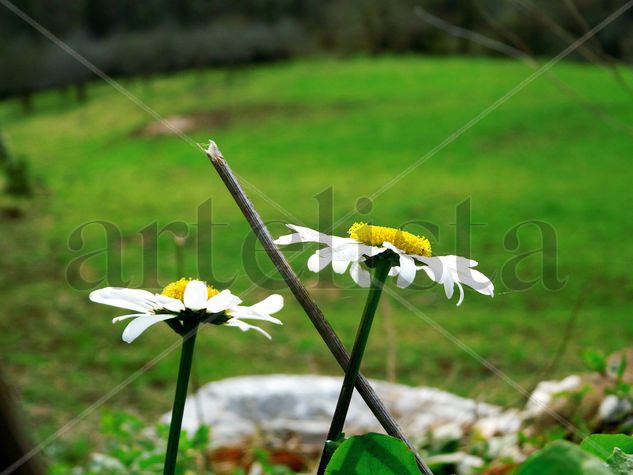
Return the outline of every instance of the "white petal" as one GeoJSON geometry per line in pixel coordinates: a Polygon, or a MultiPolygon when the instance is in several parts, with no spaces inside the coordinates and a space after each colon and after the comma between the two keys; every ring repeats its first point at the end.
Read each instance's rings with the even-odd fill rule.
{"type": "Polygon", "coordinates": [[[348,242],[344,243],[339,243],[332,248],[332,259],[337,260],[358,261],[364,259],[365,256],[370,257],[377,255],[385,251],[385,248],[370,246],[356,242],[348,242]]]}
{"type": "Polygon", "coordinates": [[[224,325],[232,327],[236,327],[243,331],[253,330],[257,331],[262,334],[270,340],[272,339],[270,335],[265,331],[257,326],[251,325],[236,318],[233,318],[224,325]]]}
{"type": "Polygon", "coordinates": [[[288,223],[287,227],[297,232],[300,238],[300,242],[315,242],[331,246],[333,242],[339,238],[325,234],[310,228],[289,224],[288,223]]]}
{"type": "Polygon", "coordinates": [[[325,234],[310,228],[289,224],[288,223],[287,227],[297,232],[300,236],[301,242],[317,242],[332,247],[332,246],[347,243],[356,243],[359,242],[350,238],[346,238],[325,234]]]}
{"type": "Polygon", "coordinates": [[[438,257],[413,256],[418,260],[426,264],[426,265],[421,268],[427,275],[430,279],[438,283],[443,284],[446,296],[449,300],[451,298],[454,292],[454,280],[456,276],[456,272],[449,267],[450,259],[444,259],[444,256],[438,257]]]}
{"type": "Polygon", "coordinates": [[[286,226],[300,235],[302,240],[305,242],[320,242],[319,239],[322,235],[319,231],[307,227],[290,224],[287,224],[286,226]]]}
{"type": "Polygon", "coordinates": [[[464,269],[477,266],[479,262],[460,256],[453,255],[439,256],[427,257],[414,255],[413,257],[423,262],[430,260],[439,261],[441,262],[442,267],[448,268],[453,270],[464,269]]]}
{"type": "Polygon", "coordinates": [[[119,321],[126,320],[126,319],[138,317],[148,315],[147,313],[143,313],[139,314],[130,314],[116,317],[112,319],[112,323],[115,323],[119,321]]]}
{"type": "Polygon", "coordinates": [[[480,272],[471,268],[477,265],[477,261],[454,255],[436,256],[432,257],[418,256],[412,256],[417,260],[427,265],[421,267],[433,281],[443,284],[447,298],[451,298],[454,292],[454,285],[458,286],[460,293],[458,305],[462,303],[464,296],[464,291],[461,284],[467,285],[482,294],[492,296],[494,293],[494,286],[490,279],[480,272]]]}
{"type": "Polygon", "coordinates": [[[130,343],[143,333],[145,330],[156,323],[177,317],[174,315],[145,315],[135,319],[127,325],[122,336],[123,341],[130,343]]]}
{"type": "Polygon", "coordinates": [[[478,266],[478,262],[474,260],[460,256],[452,255],[448,256],[445,256],[453,259],[455,268],[472,267],[478,266]]]}
{"type": "Polygon", "coordinates": [[[257,303],[250,307],[251,311],[257,313],[266,315],[275,313],[281,310],[284,304],[284,300],[282,296],[278,294],[274,294],[261,301],[257,303]]]}
{"type": "Polygon", "coordinates": [[[369,247],[361,244],[353,243],[348,243],[340,245],[331,248],[332,260],[341,261],[357,261],[362,259],[364,250],[369,247]]]}
{"type": "Polygon", "coordinates": [[[432,281],[437,282],[438,282],[432,269],[428,266],[420,266],[419,269],[423,270],[432,281]]]}
{"type": "Polygon", "coordinates": [[[398,287],[403,288],[408,287],[414,281],[416,274],[416,266],[414,260],[410,257],[405,254],[401,255],[399,260],[400,266],[397,282],[398,287]]]}
{"type": "Polygon", "coordinates": [[[173,312],[177,313],[183,311],[185,307],[184,303],[178,299],[173,298],[159,294],[155,294],[155,298],[160,308],[173,312]]]}
{"type": "Polygon", "coordinates": [[[402,250],[397,247],[391,243],[387,241],[385,241],[384,243],[383,241],[382,247],[386,248],[391,250],[397,254],[402,255],[402,254],[406,254],[405,251],[402,250]]]}
{"type": "Polygon", "coordinates": [[[227,288],[209,299],[206,304],[206,311],[209,313],[218,313],[224,311],[229,308],[239,305],[242,301],[240,298],[234,295],[227,288]]]}
{"type": "Polygon", "coordinates": [[[327,245],[328,246],[338,245],[346,243],[356,243],[359,242],[350,238],[346,238],[325,234],[310,228],[289,224],[286,226],[295,231],[293,234],[281,236],[274,241],[276,245],[285,245],[304,242],[314,242],[327,245]]]}
{"type": "Polygon", "coordinates": [[[319,272],[328,265],[331,261],[332,252],[330,247],[316,251],[308,260],[307,265],[309,270],[313,272],[319,272]]]}
{"type": "Polygon", "coordinates": [[[390,277],[394,277],[398,275],[399,271],[399,266],[394,266],[390,268],[388,275],[390,277]]]}
{"type": "Polygon", "coordinates": [[[450,274],[446,273],[446,275],[441,277],[441,283],[443,283],[447,299],[451,299],[453,295],[454,291],[454,282],[452,278],[450,278],[450,274]]]}
{"type": "Polygon", "coordinates": [[[458,281],[455,282],[459,290],[460,295],[458,301],[456,305],[459,306],[460,306],[463,301],[464,297],[464,290],[462,284],[458,281]]]}
{"type": "Polygon", "coordinates": [[[445,278],[449,275],[451,271],[449,266],[446,266],[447,262],[444,258],[444,256],[439,257],[437,256],[431,257],[421,256],[412,256],[417,260],[427,265],[422,268],[432,280],[438,283],[443,283],[445,278]]]}
{"type": "Polygon", "coordinates": [[[362,268],[358,262],[352,262],[350,268],[350,275],[356,284],[362,287],[366,288],[370,286],[371,278],[370,273],[366,270],[362,268]]]}
{"type": "Polygon", "coordinates": [[[141,312],[146,312],[155,308],[156,304],[154,294],[144,290],[122,288],[108,287],[91,292],[89,296],[90,300],[94,302],[141,312]]]}
{"type": "Polygon", "coordinates": [[[490,279],[477,270],[469,268],[467,269],[458,269],[457,272],[459,281],[472,288],[481,294],[493,296],[494,291],[494,286],[490,279]]]}
{"type": "Polygon", "coordinates": [[[184,293],[184,298],[183,298],[185,307],[194,310],[198,310],[206,308],[208,297],[207,284],[198,280],[192,280],[186,285],[184,293]]]}
{"type": "Polygon", "coordinates": [[[227,314],[235,318],[243,320],[245,319],[265,321],[275,324],[280,325],[284,324],[278,319],[267,314],[257,312],[253,312],[250,307],[242,306],[238,306],[227,310],[227,314]]]}
{"type": "Polygon", "coordinates": [[[294,234],[283,235],[274,240],[275,245],[286,245],[298,243],[303,242],[300,235],[297,233],[292,233],[294,234]]]}
{"type": "MultiPolygon", "coordinates": [[[[443,284],[447,299],[451,299],[453,295],[455,282],[453,276],[452,278],[454,272],[447,268],[443,267],[443,262],[437,257],[429,258],[421,256],[416,256],[428,264],[417,268],[423,270],[431,280],[437,283],[443,284]]],[[[459,292],[463,292],[462,288],[459,292]]],[[[460,302],[461,304],[461,297],[460,302]]]]}
{"type": "Polygon", "coordinates": [[[335,273],[341,274],[345,273],[350,263],[350,261],[344,260],[333,260],[332,263],[332,267],[335,273]]]}

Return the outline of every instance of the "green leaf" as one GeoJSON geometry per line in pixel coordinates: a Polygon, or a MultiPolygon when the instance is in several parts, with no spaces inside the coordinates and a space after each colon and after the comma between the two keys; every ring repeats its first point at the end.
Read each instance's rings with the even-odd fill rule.
{"type": "Polygon", "coordinates": [[[613,455],[607,459],[607,463],[611,469],[614,475],[629,475],[633,473],[633,455],[628,454],[624,452],[619,448],[616,447],[614,450],[613,455]]]}
{"type": "Polygon", "coordinates": [[[566,441],[556,441],[547,445],[545,448],[529,457],[518,469],[514,475],[613,475],[609,468],[603,461],[573,444],[566,441]]]}
{"type": "Polygon", "coordinates": [[[620,361],[616,370],[616,375],[618,380],[621,380],[624,374],[627,365],[627,361],[625,356],[623,355],[620,360],[620,361]]]}
{"type": "Polygon", "coordinates": [[[584,450],[606,461],[613,453],[615,448],[619,448],[626,454],[633,454],[633,437],[625,434],[593,434],[584,439],[580,446],[584,450]]]}
{"type": "Polygon", "coordinates": [[[330,453],[334,453],[345,440],[346,440],[345,433],[341,433],[336,440],[327,440],[325,443],[326,448],[330,453]]]}
{"type": "Polygon", "coordinates": [[[326,470],[326,475],[363,475],[367,474],[378,475],[419,475],[419,471],[413,454],[401,440],[381,434],[370,433],[364,435],[351,437],[341,444],[334,454],[326,470]]]}
{"type": "Polygon", "coordinates": [[[606,369],[607,365],[607,358],[603,353],[592,350],[588,350],[583,354],[583,358],[587,367],[592,370],[600,373],[604,373],[606,369]]]}

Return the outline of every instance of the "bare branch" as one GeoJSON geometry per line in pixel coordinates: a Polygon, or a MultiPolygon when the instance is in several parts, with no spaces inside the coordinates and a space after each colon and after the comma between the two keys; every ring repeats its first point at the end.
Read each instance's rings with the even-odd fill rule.
{"type": "MultiPolygon", "coordinates": [[[[349,361],[349,356],[346,350],[319,308],[290,266],[283,254],[277,249],[272,237],[255,208],[236,179],[234,174],[215,142],[211,141],[206,153],[209,159],[242,212],[273,263],[300,304],[332,354],[343,369],[347,368],[349,361]]],[[[377,419],[389,435],[399,438],[410,448],[415,455],[420,471],[426,475],[432,475],[432,472],[417,452],[415,448],[405,435],[395,420],[390,414],[365,377],[359,374],[356,384],[357,390],[377,419]]]]}

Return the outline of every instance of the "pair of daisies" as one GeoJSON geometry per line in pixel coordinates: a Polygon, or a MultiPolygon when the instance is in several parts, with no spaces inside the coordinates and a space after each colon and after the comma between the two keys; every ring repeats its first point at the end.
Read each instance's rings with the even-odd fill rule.
{"type": "MultiPolygon", "coordinates": [[[[312,272],[319,272],[330,264],[335,272],[341,274],[348,271],[355,283],[362,287],[369,287],[372,278],[366,267],[375,265],[377,260],[388,258],[391,266],[389,275],[396,278],[396,284],[403,288],[412,284],[418,271],[422,270],[432,281],[443,285],[447,298],[453,297],[455,285],[459,291],[458,306],[462,303],[464,296],[463,283],[484,295],[493,296],[494,286],[485,275],[474,269],[478,262],[459,256],[431,256],[431,247],[428,239],[397,229],[356,222],[348,231],[349,237],[330,236],[306,227],[287,225],[294,233],[279,237],[275,242],[278,246],[299,243],[316,243],[324,245],[308,259],[307,266],[312,272]]],[[[143,290],[107,287],[90,293],[90,299],[95,302],[131,310],[135,313],[117,317],[112,322],[133,319],[123,331],[123,340],[130,343],[151,325],[164,321],[178,333],[183,334],[199,324],[206,323],[236,327],[243,331],[256,330],[271,339],[267,332],[247,321],[264,321],[281,325],[281,320],[271,316],[283,308],[283,297],[275,294],[251,306],[241,306],[242,301],[228,290],[219,291],[199,280],[181,279],[166,286],[160,295],[143,290]]]]}

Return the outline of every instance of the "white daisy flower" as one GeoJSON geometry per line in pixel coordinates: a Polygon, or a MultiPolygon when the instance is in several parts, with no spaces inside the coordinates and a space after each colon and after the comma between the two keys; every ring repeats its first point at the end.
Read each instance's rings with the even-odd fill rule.
{"type": "Polygon", "coordinates": [[[374,267],[377,259],[390,259],[392,263],[389,275],[395,277],[397,285],[402,288],[408,287],[414,280],[418,271],[423,270],[433,281],[444,285],[446,296],[450,299],[454,292],[454,286],[458,285],[460,296],[457,305],[462,303],[464,294],[462,283],[485,295],[493,296],[494,286],[486,276],[473,268],[478,262],[458,256],[431,256],[431,246],[428,239],[399,229],[361,223],[353,223],[348,232],[349,238],[327,235],[306,227],[287,225],[295,233],[282,236],[275,240],[276,245],[285,245],[304,242],[316,242],[325,246],[314,253],[308,260],[308,269],[317,273],[330,264],[335,272],[342,274],[348,270],[353,280],[361,287],[369,287],[371,279],[369,271],[364,267],[374,267]]]}
{"type": "Polygon", "coordinates": [[[137,313],[120,316],[113,319],[113,323],[123,320],[132,319],[123,332],[122,339],[129,344],[149,327],[164,320],[177,333],[184,334],[199,324],[206,323],[236,327],[243,331],[256,330],[271,340],[270,335],[262,329],[245,321],[250,320],[264,321],[281,325],[282,321],[270,315],[283,309],[283,297],[275,294],[250,307],[241,305],[241,299],[227,290],[219,291],[202,281],[183,278],[167,285],[159,295],[144,290],[108,287],[91,292],[89,298],[94,302],[131,310],[137,313]]]}

